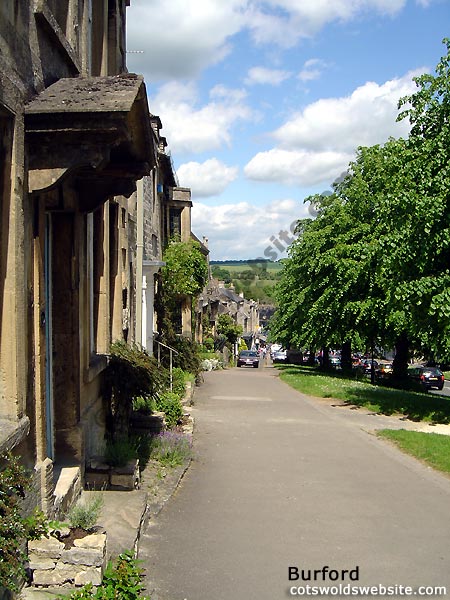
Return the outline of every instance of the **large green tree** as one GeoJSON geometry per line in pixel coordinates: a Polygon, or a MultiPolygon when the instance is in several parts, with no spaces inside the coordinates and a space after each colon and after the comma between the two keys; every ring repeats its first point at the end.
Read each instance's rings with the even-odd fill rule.
{"type": "Polygon", "coordinates": [[[371,343],[377,341],[397,347],[396,375],[405,375],[409,346],[447,358],[450,354],[450,205],[450,136],[449,132],[450,112],[450,43],[446,39],[447,53],[436,68],[436,74],[416,78],[418,91],[400,101],[400,119],[409,118],[412,132],[406,140],[389,140],[384,145],[358,149],[355,161],[349,165],[347,177],[337,184],[331,196],[309,198],[318,209],[317,219],[300,221],[297,241],[293,243],[276,293],[279,309],[272,324],[272,334],[285,344],[291,343],[303,346],[340,345],[358,337],[371,343]]]}

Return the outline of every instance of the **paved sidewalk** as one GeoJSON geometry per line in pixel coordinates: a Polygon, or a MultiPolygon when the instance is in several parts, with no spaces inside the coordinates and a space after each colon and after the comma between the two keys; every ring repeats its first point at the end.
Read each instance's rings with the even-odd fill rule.
{"type": "Polygon", "coordinates": [[[194,409],[196,421],[195,447],[198,454],[177,492],[141,538],[139,555],[147,571],[146,586],[153,600],[279,600],[290,596],[289,566],[308,570],[337,569],[340,573],[359,567],[358,585],[446,586],[450,590],[449,526],[450,480],[372,434],[379,428],[424,428],[423,424],[372,413],[365,409],[345,406],[340,402],[307,397],[280,381],[275,370],[267,369],[233,369],[205,375],[205,383],[198,392],[194,409]]]}

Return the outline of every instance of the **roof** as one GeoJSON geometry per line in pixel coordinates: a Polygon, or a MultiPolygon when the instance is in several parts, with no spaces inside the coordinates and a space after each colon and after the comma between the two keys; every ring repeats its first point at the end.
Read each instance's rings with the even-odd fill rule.
{"type": "Polygon", "coordinates": [[[44,90],[26,105],[25,114],[30,115],[55,113],[118,112],[129,112],[143,84],[143,76],[131,73],[127,73],[114,76],[62,78],[44,90]]]}
{"type": "Polygon", "coordinates": [[[108,197],[116,195],[128,196],[136,189],[135,182],[149,173],[156,160],[156,154],[143,76],[126,73],[115,76],[62,78],[44,90],[25,106],[25,130],[29,152],[29,193],[47,190],[59,185],[63,178],[74,177],[76,186],[80,192],[80,209],[88,211],[94,209],[108,197]]]}
{"type": "Polygon", "coordinates": [[[219,292],[221,296],[224,296],[230,300],[236,303],[240,303],[244,302],[244,298],[240,296],[230,289],[228,288],[219,288],[219,292]]]}

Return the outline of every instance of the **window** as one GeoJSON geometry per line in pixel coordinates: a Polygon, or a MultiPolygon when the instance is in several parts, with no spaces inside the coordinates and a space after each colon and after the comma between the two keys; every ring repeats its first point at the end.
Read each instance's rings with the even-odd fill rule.
{"type": "Polygon", "coordinates": [[[169,237],[173,238],[174,237],[181,237],[181,214],[182,210],[180,209],[171,207],[169,210],[169,237]]]}
{"type": "Polygon", "coordinates": [[[158,256],[158,239],[156,235],[154,234],[152,234],[151,243],[151,247],[152,257],[156,257],[155,258],[158,256]]]}

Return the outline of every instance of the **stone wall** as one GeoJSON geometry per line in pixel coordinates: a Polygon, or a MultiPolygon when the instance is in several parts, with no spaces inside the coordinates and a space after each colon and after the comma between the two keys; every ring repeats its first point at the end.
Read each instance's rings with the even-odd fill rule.
{"type": "Polygon", "coordinates": [[[73,541],[73,545],[69,546],[68,541],[71,531],[68,529],[60,532],[60,539],[52,536],[28,542],[29,567],[32,572],[32,586],[44,587],[65,586],[69,585],[82,586],[90,582],[96,586],[100,585],[106,565],[106,554],[107,542],[105,533],[94,533],[73,541]]]}

